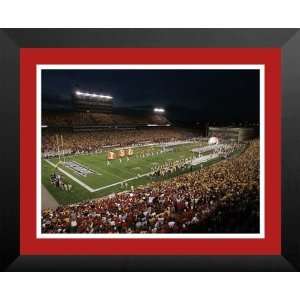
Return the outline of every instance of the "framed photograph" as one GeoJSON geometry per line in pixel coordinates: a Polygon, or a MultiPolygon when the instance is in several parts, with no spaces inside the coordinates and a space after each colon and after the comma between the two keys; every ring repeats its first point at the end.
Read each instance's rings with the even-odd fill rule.
{"type": "Polygon", "coordinates": [[[5,179],[10,178],[8,185],[4,188],[10,201],[3,201],[3,237],[6,242],[3,258],[3,266],[7,271],[24,270],[79,270],[136,271],[141,270],[212,271],[216,270],[269,271],[290,271],[299,269],[299,238],[297,231],[299,204],[296,197],[298,164],[296,139],[292,138],[292,133],[297,132],[296,99],[300,91],[296,82],[299,70],[295,62],[300,35],[296,29],[241,30],[237,29],[202,30],[198,29],[88,30],[29,30],[7,29],[0,32],[3,43],[1,77],[5,83],[2,92],[5,99],[12,99],[7,106],[2,128],[11,140],[5,150],[12,157],[5,162],[5,179]],[[16,186],[19,177],[19,193],[16,186]]]}

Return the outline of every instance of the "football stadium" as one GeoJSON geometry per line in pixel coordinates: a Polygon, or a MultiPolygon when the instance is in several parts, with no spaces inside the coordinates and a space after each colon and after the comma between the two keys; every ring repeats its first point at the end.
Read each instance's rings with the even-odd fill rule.
{"type": "MultiPolygon", "coordinates": [[[[93,234],[110,233],[259,233],[259,140],[257,124],[208,121],[181,121],[168,112],[168,105],[150,106],[141,109],[137,106],[119,108],[115,106],[115,97],[112,93],[81,90],[77,86],[70,91],[69,103],[62,108],[58,106],[53,110],[47,108],[47,102],[52,101],[50,96],[45,93],[42,98],[42,122],[41,126],[42,144],[41,154],[42,214],[41,227],[43,233],[89,233],[93,234]]],[[[154,92],[159,93],[159,88],[154,92]]]]}

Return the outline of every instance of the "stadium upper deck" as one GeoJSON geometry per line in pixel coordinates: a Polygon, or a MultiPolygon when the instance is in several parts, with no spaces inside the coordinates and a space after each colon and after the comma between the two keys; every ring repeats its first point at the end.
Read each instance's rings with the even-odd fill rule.
{"type": "Polygon", "coordinates": [[[162,115],[152,114],[150,115],[134,116],[122,114],[109,114],[93,112],[43,112],[42,117],[42,124],[51,127],[67,127],[86,126],[109,125],[133,125],[135,126],[151,124],[162,125],[166,125],[169,123],[166,117],[162,115]]]}

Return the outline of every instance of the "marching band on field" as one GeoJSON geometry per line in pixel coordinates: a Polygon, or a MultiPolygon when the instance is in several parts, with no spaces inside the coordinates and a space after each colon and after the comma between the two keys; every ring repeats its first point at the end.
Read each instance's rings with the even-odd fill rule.
{"type": "Polygon", "coordinates": [[[164,176],[169,175],[178,171],[186,169],[191,167],[192,159],[193,158],[184,158],[186,159],[182,159],[174,161],[168,161],[161,165],[154,167],[151,168],[151,172],[150,176],[155,177],[160,176],[164,176]]]}

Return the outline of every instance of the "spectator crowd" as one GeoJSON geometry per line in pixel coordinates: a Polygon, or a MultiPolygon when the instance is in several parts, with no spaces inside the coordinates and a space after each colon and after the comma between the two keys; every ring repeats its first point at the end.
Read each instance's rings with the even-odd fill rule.
{"type": "MultiPolygon", "coordinates": [[[[167,142],[171,141],[180,140],[193,137],[193,134],[184,130],[170,127],[165,127],[161,128],[152,128],[133,130],[108,130],[102,131],[78,132],[66,131],[59,135],[59,142],[60,144],[62,134],[63,140],[63,145],[65,153],[71,154],[82,153],[86,153],[100,151],[103,147],[112,146],[126,146],[150,142],[155,143],[167,142]]],[[[53,153],[57,152],[57,132],[49,131],[44,131],[42,138],[42,153],[53,153]]]]}

